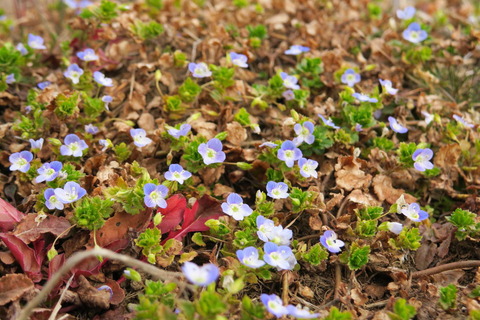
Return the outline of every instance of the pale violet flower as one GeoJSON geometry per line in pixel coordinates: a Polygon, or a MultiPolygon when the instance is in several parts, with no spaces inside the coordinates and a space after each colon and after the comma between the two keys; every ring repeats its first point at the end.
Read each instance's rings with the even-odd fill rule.
{"type": "Polygon", "coordinates": [[[425,40],[428,36],[427,32],[426,31],[421,29],[421,27],[418,23],[414,22],[415,23],[411,23],[403,32],[402,35],[404,39],[410,42],[415,43],[419,43],[425,40]]]}
{"type": "Polygon", "coordinates": [[[307,178],[312,177],[317,178],[318,176],[316,169],[318,167],[318,163],[317,161],[304,158],[302,158],[298,161],[298,165],[300,169],[300,173],[303,177],[307,178]]]}
{"type": "Polygon", "coordinates": [[[28,45],[33,49],[41,50],[46,48],[44,44],[44,39],[40,36],[35,35],[33,34],[29,34],[28,37],[28,45]]]}
{"type": "Polygon", "coordinates": [[[391,95],[395,95],[398,91],[399,90],[392,87],[392,82],[389,80],[385,80],[379,79],[380,84],[384,87],[388,94],[389,93],[391,95]]]}
{"type": "Polygon", "coordinates": [[[417,203],[413,203],[408,206],[408,208],[403,208],[401,211],[402,215],[403,214],[408,218],[413,221],[418,222],[422,221],[428,218],[428,213],[425,211],[420,209],[420,207],[417,203]]]}
{"type": "Polygon", "coordinates": [[[425,122],[427,125],[431,123],[434,119],[434,115],[429,113],[425,111],[422,111],[421,113],[425,118],[425,122]]]}
{"type": "Polygon", "coordinates": [[[7,84],[11,84],[16,82],[15,75],[12,73],[8,75],[7,76],[5,80],[5,81],[7,84]]]}
{"type": "Polygon", "coordinates": [[[102,147],[101,151],[104,152],[109,148],[113,147],[113,144],[110,139],[101,139],[100,138],[99,143],[103,148],[102,147]]]}
{"type": "Polygon", "coordinates": [[[190,62],[188,66],[189,71],[192,73],[193,77],[200,78],[210,77],[212,74],[212,73],[209,69],[207,64],[203,62],[197,63],[190,62]]]}
{"type": "Polygon", "coordinates": [[[248,267],[253,268],[257,268],[261,267],[266,264],[263,260],[259,259],[259,253],[257,249],[258,248],[252,247],[251,246],[241,250],[237,250],[236,253],[237,257],[242,264],[248,267]]]}
{"type": "Polygon", "coordinates": [[[422,171],[433,169],[434,165],[433,164],[430,160],[433,156],[433,152],[432,150],[428,148],[422,149],[420,148],[415,151],[412,156],[412,159],[415,161],[414,164],[415,169],[422,171]]]}
{"type": "Polygon", "coordinates": [[[287,88],[291,89],[296,90],[300,89],[300,86],[297,84],[298,80],[295,76],[291,76],[284,72],[280,72],[280,76],[283,81],[283,85],[287,88]]]}
{"type": "Polygon", "coordinates": [[[239,67],[243,68],[247,68],[248,66],[247,62],[248,60],[247,56],[242,54],[238,54],[234,52],[230,52],[229,56],[233,64],[239,67]]]}
{"type": "Polygon", "coordinates": [[[44,140],[45,139],[41,138],[37,140],[31,139],[29,139],[29,143],[30,141],[32,151],[37,151],[41,150],[43,146],[44,140]]]}
{"type": "Polygon", "coordinates": [[[292,141],[288,140],[284,142],[283,142],[280,149],[277,152],[277,158],[280,160],[284,161],[288,168],[294,167],[293,166],[295,161],[300,160],[298,159],[302,158],[302,153],[300,149],[296,147],[295,143],[292,141]]]}
{"type": "Polygon", "coordinates": [[[363,128],[361,124],[357,123],[356,123],[355,127],[355,131],[358,132],[364,131],[363,130],[363,128]]]}
{"type": "Polygon", "coordinates": [[[335,125],[335,123],[330,119],[326,119],[323,115],[319,114],[318,115],[321,119],[324,124],[333,128],[337,129],[341,128],[339,126],[335,125]]]}
{"type": "Polygon", "coordinates": [[[20,151],[22,152],[18,152],[14,153],[9,156],[9,160],[11,164],[10,168],[9,166],[10,171],[19,171],[25,173],[30,169],[30,163],[33,159],[33,154],[29,151],[20,151]]]}
{"type": "Polygon", "coordinates": [[[113,100],[112,96],[108,95],[104,95],[101,99],[103,103],[104,101],[104,106],[107,111],[111,111],[109,109],[109,105],[113,100]]]}
{"type": "Polygon", "coordinates": [[[302,124],[297,123],[294,127],[294,130],[297,136],[293,141],[295,144],[297,146],[304,142],[308,144],[312,144],[315,140],[315,138],[313,134],[314,129],[314,125],[311,121],[307,121],[302,124]]]}
{"type": "Polygon", "coordinates": [[[268,242],[268,236],[272,231],[275,226],[273,221],[264,217],[260,215],[256,218],[257,229],[258,227],[257,235],[259,239],[265,242],[268,242]]]}
{"type": "Polygon", "coordinates": [[[50,81],[44,81],[39,83],[38,82],[37,87],[42,90],[43,90],[52,84],[51,83],[50,81]]]}
{"type": "Polygon", "coordinates": [[[216,281],[219,276],[219,270],[217,266],[213,264],[209,263],[204,265],[200,267],[194,263],[190,262],[185,262],[182,267],[182,271],[186,278],[191,282],[196,285],[201,286],[206,286],[216,281]]]}
{"type": "Polygon", "coordinates": [[[407,20],[412,19],[416,12],[416,10],[414,7],[410,6],[407,7],[403,9],[404,10],[398,9],[396,12],[397,17],[402,20],[407,20]]]}
{"type": "Polygon", "coordinates": [[[292,45],[289,49],[284,52],[287,55],[298,55],[305,52],[309,52],[310,50],[310,48],[305,46],[297,45],[292,45]]]}
{"type": "Polygon", "coordinates": [[[20,52],[23,57],[25,55],[28,54],[28,50],[26,48],[23,43],[18,43],[15,48],[20,52]]]}
{"type": "Polygon", "coordinates": [[[178,139],[182,136],[186,136],[190,131],[191,129],[191,125],[187,124],[182,124],[179,129],[178,129],[171,127],[166,131],[173,137],[177,139],[178,139]]]}
{"type": "Polygon", "coordinates": [[[216,138],[214,138],[205,143],[203,143],[198,146],[198,151],[203,158],[203,162],[207,165],[215,163],[221,163],[226,160],[226,155],[222,150],[223,146],[220,140],[216,138]]]}
{"type": "Polygon", "coordinates": [[[156,185],[152,183],[148,183],[144,185],[143,190],[145,195],[144,200],[145,205],[150,208],[153,208],[157,206],[161,208],[166,208],[168,203],[164,200],[167,196],[169,191],[167,187],[163,185],[156,185]]]}
{"type": "Polygon", "coordinates": [[[282,94],[282,95],[285,99],[286,101],[290,101],[295,99],[295,96],[293,91],[289,89],[285,91],[282,94]]]}
{"type": "Polygon", "coordinates": [[[403,229],[403,225],[401,223],[395,222],[387,222],[387,227],[389,231],[395,234],[400,234],[403,229]]]}
{"type": "Polygon", "coordinates": [[[84,61],[95,61],[99,59],[100,58],[96,55],[94,50],[90,48],[86,48],[85,50],[81,51],[76,54],[78,58],[84,61]]]}
{"type": "Polygon", "coordinates": [[[278,145],[272,142],[266,141],[268,142],[265,142],[258,146],[261,147],[276,148],[278,145]]]}
{"type": "Polygon", "coordinates": [[[150,144],[152,141],[151,139],[146,136],[146,132],[145,130],[140,128],[141,129],[130,129],[130,134],[134,142],[135,146],[139,147],[143,147],[150,144]]]}
{"type": "Polygon", "coordinates": [[[99,84],[104,86],[109,87],[113,86],[113,81],[111,78],[107,78],[102,72],[96,71],[93,74],[94,80],[99,84]]]}
{"type": "Polygon", "coordinates": [[[54,190],[56,198],[61,202],[65,204],[71,203],[78,200],[83,197],[86,193],[86,190],[83,188],[77,183],[73,181],[70,181],[65,184],[63,188],[57,188],[54,190]]]}
{"type": "Polygon", "coordinates": [[[73,83],[74,84],[78,84],[81,76],[83,75],[84,71],[76,64],[71,64],[64,73],[64,75],[65,77],[70,79],[73,83]]]}
{"type": "Polygon", "coordinates": [[[274,294],[269,295],[265,294],[261,294],[260,298],[262,302],[268,311],[269,312],[278,318],[288,314],[288,309],[284,306],[280,297],[274,294]]]}
{"type": "Polygon", "coordinates": [[[288,185],[282,182],[277,183],[273,181],[269,181],[266,186],[267,194],[270,197],[274,199],[281,199],[288,198],[289,195],[288,190],[288,185]]]}
{"type": "Polygon", "coordinates": [[[353,93],[352,96],[358,100],[362,102],[366,102],[377,103],[378,101],[379,100],[375,98],[371,98],[370,96],[364,94],[358,93],[353,93]]]}
{"type": "Polygon", "coordinates": [[[77,10],[85,8],[93,4],[93,2],[88,0],[63,0],[64,3],[69,7],[73,9],[77,9],[77,10]]]}
{"type": "Polygon", "coordinates": [[[92,124],[87,124],[89,125],[85,125],[84,128],[86,132],[93,135],[98,133],[99,132],[99,128],[97,127],[92,124]]]}
{"type": "Polygon", "coordinates": [[[53,188],[49,188],[45,190],[44,194],[45,202],[45,206],[50,210],[59,209],[57,210],[62,210],[64,209],[64,205],[57,197],[53,188]]]}
{"type": "Polygon", "coordinates": [[[87,149],[89,147],[88,146],[85,141],[80,139],[77,135],[73,134],[69,134],[65,137],[64,142],[64,146],[63,144],[60,148],[60,153],[64,156],[68,156],[81,157],[83,154],[83,150],[87,149]]]}
{"type": "Polygon", "coordinates": [[[341,251],[341,249],[339,249],[345,245],[343,241],[337,239],[337,236],[335,232],[330,230],[328,230],[324,232],[324,233],[320,238],[321,243],[329,252],[333,253],[337,253],[341,251]]]}
{"type": "Polygon", "coordinates": [[[361,77],[360,74],[356,73],[353,69],[349,68],[342,74],[341,78],[341,82],[348,85],[350,87],[354,87],[355,84],[361,81],[361,77]]]}
{"type": "Polygon", "coordinates": [[[251,215],[253,211],[248,205],[243,203],[241,196],[236,193],[231,193],[227,198],[227,202],[221,204],[222,211],[226,214],[234,218],[235,220],[240,221],[244,219],[244,217],[251,215]]]}
{"type": "Polygon", "coordinates": [[[464,126],[469,128],[473,128],[474,126],[474,124],[472,124],[463,119],[462,117],[455,114],[454,113],[453,117],[456,121],[460,123],[464,126]]]}
{"type": "Polygon", "coordinates": [[[264,253],[263,260],[271,266],[275,267],[279,270],[292,270],[297,262],[295,257],[290,247],[286,246],[279,246],[272,242],[267,242],[264,246],[264,253]]]}
{"type": "Polygon", "coordinates": [[[267,242],[272,242],[278,245],[285,245],[283,246],[290,245],[290,244],[293,234],[292,230],[291,230],[287,228],[283,228],[280,224],[279,226],[275,226],[269,230],[269,232],[264,233],[265,237],[267,238],[267,242]]]}
{"type": "Polygon", "coordinates": [[[302,306],[298,305],[297,306],[291,305],[287,305],[288,314],[296,318],[303,319],[310,319],[317,318],[321,315],[318,313],[310,313],[310,310],[306,307],[302,308],[302,306]]]}
{"type": "Polygon", "coordinates": [[[390,127],[393,131],[399,133],[403,133],[401,134],[408,132],[408,129],[405,127],[399,124],[397,120],[393,117],[389,116],[388,119],[390,126],[390,127]]]}
{"type": "Polygon", "coordinates": [[[185,180],[189,179],[192,175],[189,171],[184,170],[182,166],[178,164],[171,164],[169,167],[169,171],[165,172],[164,176],[166,180],[172,181],[176,181],[181,184],[183,184],[185,180]]]}
{"type": "Polygon", "coordinates": [[[35,183],[39,183],[45,181],[52,181],[58,176],[61,169],[62,169],[63,165],[60,161],[51,161],[53,162],[43,164],[40,168],[37,169],[37,173],[40,175],[36,177],[34,181],[35,183]]]}

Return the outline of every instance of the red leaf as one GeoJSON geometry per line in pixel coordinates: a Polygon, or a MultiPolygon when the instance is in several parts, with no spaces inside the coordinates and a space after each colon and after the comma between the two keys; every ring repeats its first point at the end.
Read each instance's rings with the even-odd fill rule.
{"type": "Polygon", "coordinates": [[[36,221],[37,215],[35,214],[30,214],[23,218],[20,222],[15,229],[13,233],[15,235],[27,244],[36,240],[40,238],[44,233],[50,233],[56,236],[62,235],[62,237],[66,237],[68,233],[67,232],[63,233],[66,230],[71,226],[70,222],[64,217],[59,217],[52,215],[48,214],[44,219],[38,222],[36,221]]]}
{"type": "Polygon", "coordinates": [[[12,254],[20,265],[22,269],[34,282],[38,282],[42,279],[41,270],[41,262],[42,258],[37,256],[34,249],[27,246],[24,242],[14,235],[2,233],[0,234],[0,238],[5,244],[9,249],[12,254]]]}
{"type": "Polygon", "coordinates": [[[25,215],[25,214],[19,211],[10,204],[2,199],[0,197],[0,231],[4,232],[12,230],[17,222],[19,222],[25,215]]]}
{"type": "Polygon", "coordinates": [[[167,201],[167,206],[165,209],[159,208],[157,211],[164,215],[162,221],[158,227],[161,230],[162,234],[169,232],[175,229],[179,225],[183,218],[185,210],[187,209],[185,197],[179,194],[170,197],[167,201]]]}
{"type": "Polygon", "coordinates": [[[221,208],[220,202],[213,198],[205,194],[201,199],[196,201],[192,208],[187,208],[184,212],[184,219],[181,230],[173,232],[171,232],[166,240],[173,238],[173,239],[182,240],[185,235],[190,232],[205,231],[209,229],[209,227],[205,226],[205,222],[210,219],[217,219],[224,214],[221,208]]]}

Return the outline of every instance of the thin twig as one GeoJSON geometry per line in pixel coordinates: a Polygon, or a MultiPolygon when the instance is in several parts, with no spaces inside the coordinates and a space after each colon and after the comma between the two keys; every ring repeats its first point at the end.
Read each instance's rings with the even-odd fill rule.
{"type": "Polygon", "coordinates": [[[340,293],[341,275],[341,268],[340,264],[337,263],[335,266],[335,285],[334,298],[335,300],[339,300],[340,298],[340,293]]]}
{"type": "Polygon", "coordinates": [[[480,267],[480,260],[469,260],[465,261],[459,261],[442,265],[423,270],[412,273],[411,276],[413,278],[418,278],[423,276],[427,276],[439,273],[450,270],[467,268],[471,268],[480,267]]]}
{"type": "Polygon", "coordinates": [[[42,289],[22,310],[17,320],[27,320],[32,312],[41,302],[45,300],[49,293],[62,278],[66,274],[79,263],[85,259],[92,257],[96,257],[100,256],[108,259],[121,261],[127,266],[140,269],[158,279],[167,280],[181,284],[182,282],[175,279],[182,276],[182,273],[163,270],[151,265],[138,260],[126,255],[116,253],[106,249],[97,247],[91,250],[76,253],[69,258],[66,262],[46,283],[42,289]]]}

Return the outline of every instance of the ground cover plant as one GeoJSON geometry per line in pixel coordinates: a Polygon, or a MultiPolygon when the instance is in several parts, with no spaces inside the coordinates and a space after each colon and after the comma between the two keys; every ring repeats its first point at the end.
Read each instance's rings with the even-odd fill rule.
{"type": "Polygon", "coordinates": [[[420,1],[415,3],[357,0],[304,0],[298,1],[254,0],[140,0],[134,1],[55,0],[49,1],[4,1],[0,13],[0,319],[8,319],[388,319],[480,319],[480,133],[480,7],[477,1],[420,1]]]}

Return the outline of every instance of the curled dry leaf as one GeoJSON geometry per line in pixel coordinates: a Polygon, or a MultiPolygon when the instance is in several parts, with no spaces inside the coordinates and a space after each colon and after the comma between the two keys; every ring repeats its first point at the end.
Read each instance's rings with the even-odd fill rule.
{"type": "Polygon", "coordinates": [[[346,157],[340,157],[335,167],[336,173],[335,172],[337,186],[348,191],[355,189],[367,188],[370,184],[372,180],[372,176],[368,174],[361,170],[361,167],[365,166],[366,162],[357,158],[351,156],[346,157]]]}
{"type": "Polygon", "coordinates": [[[61,238],[67,237],[68,233],[64,233],[71,225],[69,221],[64,217],[59,217],[49,214],[48,213],[44,219],[38,220],[38,214],[30,214],[25,217],[22,220],[17,226],[13,234],[27,244],[39,239],[42,235],[46,233],[50,233],[57,237],[61,236],[61,238]]]}
{"type": "Polygon", "coordinates": [[[399,197],[403,194],[405,195],[405,200],[409,203],[416,202],[417,199],[413,196],[405,193],[404,189],[397,189],[392,186],[392,179],[389,177],[381,174],[373,177],[373,183],[374,191],[380,201],[386,200],[390,204],[395,203],[399,197]]]}
{"type": "Polygon", "coordinates": [[[15,301],[21,298],[25,293],[34,289],[34,283],[30,278],[23,274],[8,274],[0,278],[0,307],[12,301],[15,301]]]}

